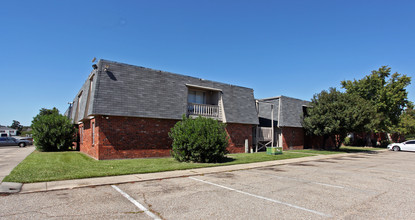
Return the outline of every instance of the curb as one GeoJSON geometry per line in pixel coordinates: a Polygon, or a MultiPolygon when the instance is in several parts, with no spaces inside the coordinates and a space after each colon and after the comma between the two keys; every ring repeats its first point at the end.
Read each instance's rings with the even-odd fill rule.
{"type": "Polygon", "coordinates": [[[16,193],[20,192],[23,184],[22,183],[8,182],[1,182],[0,185],[0,194],[9,194],[16,193]]]}
{"type": "MultiPolygon", "coordinates": [[[[122,184],[167,179],[177,178],[224,172],[230,172],[240,170],[252,169],[262,167],[281,165],[313,161],[350,156],[353,155],[367,155],[368,153],[361,152],[363,153],[348,153],[324,155],[319,155],[307,157],[295,158],[290,159],[269,161],[253,163],[224,166],[201,168],[182,170],[170,171],[154,173],[136,174],[117,176],[100,177],[94,178],[80,179],[56,181],[47,182],[29,183],[23,184],[20,192],[21,194],[62,190],[80,188],[122,184]]],[[[387,151],[386,150],[379,150],[374,152],[382,153],[387,151]]]]}

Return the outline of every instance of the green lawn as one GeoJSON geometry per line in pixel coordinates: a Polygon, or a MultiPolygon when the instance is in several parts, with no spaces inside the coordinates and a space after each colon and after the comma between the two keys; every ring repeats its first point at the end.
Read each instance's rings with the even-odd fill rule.
{"type": "Polygon", "coordinates": [[[198,163],[184,163],[178,162],[171,158],[139,159],[113,160],[107,160],[97,161],[79,152],[41,152],[35,151],[30,155],[11,172],[3,181],[8,182],[19,182],[24,183],[48,181],[74,179],[94,177],[110,176],[132,174],[157,172],[188,169],[206,167],[219,166],[275,160],[312,156],[308,154],[284,152],[282,155],[266,155],[264,152],[252,154],[231,154],[223,163],[210,163],[206,164],[198,163]]]}
{"type": "Polygon", "coordinates": [[[3,181],[6,182],[19,182],[24,183],[74,179],[108,176],[168,171],[217,166],[258,162],[311,156],[321,154],[331,154],[349,152],[359,152],[373,150],[378,150],[375,148],[365,148],[347,147],[337,151],[302,150],[286,151],[281,155],[268,155],[264,152],[252,154],[231,154],[221,163],[210,163],[206,164],[198,163],[184,163],[178,162],[171,158],[132,159],[120,160],[109,160],[97,161],[79,152],[41,152],[35,151],[30,155],[11,172],[3,181]]]}

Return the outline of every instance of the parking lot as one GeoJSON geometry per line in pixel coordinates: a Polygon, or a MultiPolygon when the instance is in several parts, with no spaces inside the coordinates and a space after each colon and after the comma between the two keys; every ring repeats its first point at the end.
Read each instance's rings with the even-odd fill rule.
{"type": "Polygon", "coordinates": [[[125,184],[25,194],[16,194],[0,197],[1,214],[0,218],[15,219],[41,218],[92,219],[206,219],[415,219],[415,153],[407,152],[381,152],[374,154],[350,154],[344,157],[243,170],[195,176],[125,184]]]}
{"type": "Polygon", "coordinates": [[[0,182],[2,181],[4,177],[8,175],[13,169],[16,166],[23,160],[31,153],[35,150],[35,146],[31,145],[23,148],[21,148],[17,146],[0,146],[0,182]]]}

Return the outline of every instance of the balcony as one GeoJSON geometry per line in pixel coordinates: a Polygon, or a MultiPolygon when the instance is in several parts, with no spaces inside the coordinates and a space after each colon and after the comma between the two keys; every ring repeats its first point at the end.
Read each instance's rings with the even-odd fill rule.
{"type": "Polygon", "coordinates": [[[200,104],[192,103],[188,103],[187,112],[188,115],[194,115],[208,117],[219,119],[220,114],[219,107],[218,105],[200,104]]]}
{"type": "Polygon", "coordinates": [[[270,127],[258,127],[258,135],[257,140],[260,141],[272,141],[272,128],[270,127]]]}

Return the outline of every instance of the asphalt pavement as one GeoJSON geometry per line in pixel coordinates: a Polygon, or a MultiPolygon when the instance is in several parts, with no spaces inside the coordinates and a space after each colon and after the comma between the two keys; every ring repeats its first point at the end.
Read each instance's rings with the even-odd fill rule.
{"type": "Polygon", "coordinates": [[[5,177],[22,161],[30,154],[35,150],[35,146],[33,144],[32,146],[28,146],[21,148],[17,146],[0,146],[0,182],[2,182],[4,178],[5,177]]]}
{"type": "Polygon", "coordinates": [[[415,164],[415,153],[383,151],[383,152],[351,154],[323,158],[309,157],[309,160],[297,161],[281,164],[274,164],[243,169],[230,169],[207,173],[200,172],[194,175],[185,175],[169,178],[150,179],[125,183],[77,188],[28,193],[18,193],[0,197],[1,219],[41,219],[46,218],[75,219],[415,219],[415,164]]]}

